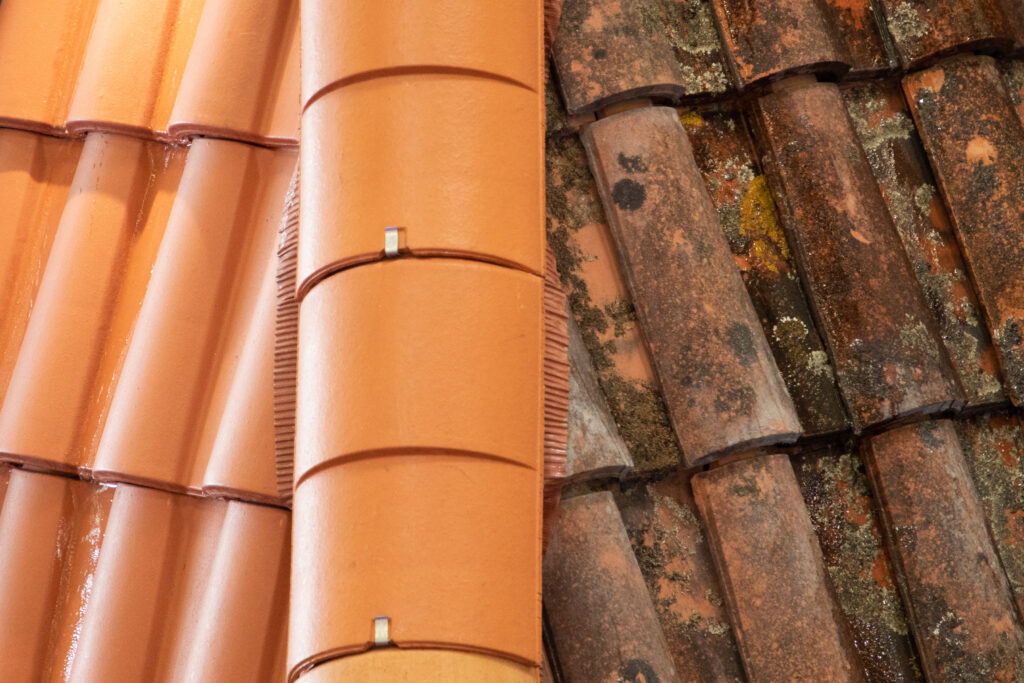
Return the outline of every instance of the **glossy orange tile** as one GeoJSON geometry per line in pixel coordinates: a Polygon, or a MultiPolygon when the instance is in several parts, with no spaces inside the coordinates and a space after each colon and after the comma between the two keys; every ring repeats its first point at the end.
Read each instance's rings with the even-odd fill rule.
{"type": "Polygon", "coordinates": [[[541,61],[543,21],[542,3],[538,1],[507,3],[502,2],[466,3],[455,0],[433,0],[426,3],[385,0],[369,3],[358,0],[308,0],[302,3],[303,50],[302,87],[304,108],[316,96],[333,85],[341,85],[390,73],[418,74],[463,72],[481,78],[505,81],[539,93],[542,84],[541,61]]]}
{"type": "Polygon", "coordinates": [[[9,681],[147,680],[152,681],[209,680],[279,681],[283,676],[288,567],[288,512],[240,502],[217,501],[127,486],[99,486],[67,478],[13,470],[0,513],[0,593],[6,607],[0,614],[0,666],[9,681]]]}
{"type": "Polygon", "coordinates": [[[402,258],[356,267],[333,276],[316,286],[303,302],[300,316],[295,478],[298,483],[314,469],[337,460],[392,453],[456,452],[498,459],[533,469],[541,468],[543,421],[541,279],[519,271],[465,260],[402,258]]]}
{"type": "Polygon", "coordinates": [[[538,680],[538,673],[535,668],[498,658],[472,653],[428,649],[418,650],[384,649],[377,651],[333,660],[317,666],[301,677],[302,683],[340,683],[348,681],[415,681],[419,683],[446,683],[450,681],[486,681],[490,683],[527,683],[538,680]]]}
{"type": "Polygon", "coordinates": [[[319,471],[298,484],[294,500],[294,566],[288,662],[292,679],[315,662],[371,649],[375,641],[374,617],[388,617],[388,640],[402,648],[433,647],[493,654],[522,663],[540,666],[540,607],[541,474],[539,470],[490,458],[441,451],[433,454],[398,453],[358,459],[319,471]]]}
{"type": "Polygon", "coordinates": [[[415,77],[375,78],[328,94],[311,105],[304,114],[302,147],[303,203],[300,234],[298,286],[300,298],[322,277],[346,266],[384,258],[384,228],[399,227],[399,251],[419,255],[449,255],[499,262],[540,274],[543,270],[545,244],[539,226],[542,219],[540,110],[535,93],[496,81],[452,74],[427,74],[415,77]]]}

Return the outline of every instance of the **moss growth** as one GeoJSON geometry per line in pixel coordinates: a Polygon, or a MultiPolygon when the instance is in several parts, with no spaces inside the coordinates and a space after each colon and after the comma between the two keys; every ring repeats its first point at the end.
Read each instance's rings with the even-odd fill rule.
{"type": "Polygon", "coordinates": [[[902,44],[914,41],[927,35],[930,30],[929,25],[921,19],[918,9],[912,3],[904,1],[893,7],[887,23],[889,31],[898,44],[902,44]]]}

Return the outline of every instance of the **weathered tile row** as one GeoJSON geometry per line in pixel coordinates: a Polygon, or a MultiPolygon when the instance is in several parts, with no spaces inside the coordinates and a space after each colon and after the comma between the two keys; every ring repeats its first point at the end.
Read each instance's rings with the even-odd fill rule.
{"type": "Polygon", "coordinates": [[[1024,127],[1016,113],[995,61],[987,56],[956,57],[904,78],[903,87],[950,213],[999,357],[1007,393],[1016,404],[1024,403],[1024,279],[1014,276],[1024,265],[1024,127]]]}
{"type": "Polygon", "coordinates": [[[939,56],[959,50],[1009,50],[1014,40],[1013,28],[1006,20],[999,0],[877,0],[885,15],[889,32],[893,39],[903,67],[908,70],[939,56]]]}
{"type": "Polygon", "coordinates": [[[783,224],[836,372],[840,390],[857,431],[894,420],[961,407],[962,393],[880,191],[836,85],[795,77],[777,85],[775,91],[756,100],[754,112],[768,159],[766,169],[783,213],[783,224]]]}

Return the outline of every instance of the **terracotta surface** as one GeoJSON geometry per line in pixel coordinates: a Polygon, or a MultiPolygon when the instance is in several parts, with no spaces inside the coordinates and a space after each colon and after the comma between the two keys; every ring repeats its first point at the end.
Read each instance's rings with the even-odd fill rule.
{"type": "MultiPolygon", "coordinates": [[[[387,76],[405,77],[412,82],[422,75],[460,73],[477,81],[484,79],[539,93],[543,83],[541,64],[543,17],[541,2],[483,3],[467,5],[456,0],[435,0],[425,3],[409,3],[402,0],[384,0],[367,4],[358,0],[310,0],[302,4],[303,41],[302,98],[304,109],[314,100],[329,91],[354,83],[387,76]],[[382,35],[390,36],[386,42],[379,39],[382,35]]],[[[418,103],[414,109],[424,114],[431,109],[418,103]]]]}
{"type": "Polygon", "coordinates": [[[322,97],[309,106],[303,117],[303,207],[300,232],[298,285],[300,299],[323,277],[341,268],[384,258],[384,228],[398,226],[400,252],[421,255],[443,255],[490,261],[541,274],[545,257],[542,232],[524,227],[540,224],[542,207],[539,184],[540,158],[538,94],[502,82],[458,74],[430,74],[413,77],[393,76],[360,81],[322,97]],[[395,106],[400,101],[417,102],[415,107],[395,106]],[[381,138],[392,142],[382,147],[381,138]]]}
{"type": "Polygon", "coordinates": [[[904,417],[956,408],[962,404],[962,394],[881,194],[842,101],[837,85],[813,82],[793,82],[759,99],[756,105],[759,126],[769,158],[767,169],[783,214],[783,222],[814,311],[837,374],[838,383],[856,430],[904,417]]]}
{"type": "Polygon", "coordinates": [[[983,510],[973,486],[951,421],[944,420],[905,426],[872,437],[864,449],[865,461],[880,503],[887,540],[920,654],[920,665],[929,680],[1016,680],[1021,674],[1020,652],[1024,649],[1024,633],[1019,625],[1010,590],[987,531],[983,510]]]}
{"type": "Polygon", "coordinates": [[[878,0],[878,4],[885,16],[889,33],[892,37],[904,68],[916,67],[937,56],[957,50],[1006,50],[1013,43],[1013,32],[1002,11],[999,0],[878,0]]]}
{"type": "Polygon", "coordinates": [[[631,297],[619,267],[617,251],[581,144],[575,137],[550,138],[547,147],[547,233],[558,263],[559,273],[582,338],[594,364],[599,383],[622,437],[630,451],[638,471],[660,470],[678,464],[681,455],[651,363],[649,351],[641,335],[631,297]]]}
{"type": "Polygon", "coordinates": [[[693,153],[718,214],[719,219],[775,360],[797,412],[805,437],[820,437],[848,429],[849,423],[835,380],[835,374],[819,334],[797,274],[791,249],[779,221],[777,208],[748,137],[744,120],[737,111],[715,109],[702,112],[687,110],[680,112],[680,119],[693,145],[693,153]]]}
{"type": "Polygon", "coordinates": [[[302,676],[301,680],[310,683],[343,683],[349,681],[388,681],[416,683],[447,683],[451,681],[486,681],[496,683],[527,683],[538,680],[538,673],[535,668],[498,658],[472,653],[466,653],[447,650],[405,650],[392,648],[375,651],[331,661],[315,667],[302,676]]]}
{"type": "Polygon", "coordinates": [[[543,448],[544,510],[544,548],[547,543],[566,477],[569,446],[569,418],[572,389],[569,350],[570,343],[568,325],[567,301],[561,286],[554,256],[549,246],[545,256],[545,273],[543,283],[543,417],[544,425],[543,448]]]}
{"type": "Polygon", "coordinates": [[[566,0],[559,35],[553,50],[554,62],[569,114],[575,114],[602,109],[612,104],[640,97],[661,97],[676,101],[693,97],[712,97],[721,95],[731,88],[709,2],[701,0],[566,0]]]}
{"type": "Polygon", "coordinates": [[[542,336],[541,279],[515,270],[466,260],[401,258],[354,268],[335,275],[317,285],[302,304],[299,337],[296,480],[298,484],[314,470],[342,461],[377,455],[446,452],[493,459],[532,471],[540,472],[543,434],[542,336]]]}
{"type": "Polygon", "coordinates": [[[1007,392],[1016,403],[1024,402],[1024,280],[1007,275],[1016,272],[1024,261],[1024,209],[1018,199],[1024,190],[1024,126],[1018,118],[993,59],[985,57],[959,57],[904,78],[904,88],[946,201],[1000,359],[1007,392]]]}
{"type": "Polygon", "coordinates": [[[539,667],[540,655],[540,614],[541,472],[491,457],[440,451],[426,454],[398,451],[389,455],[365,457],[321,470],[299,482],[294,499],[294,557],[307,559],[293,563],[289,658],[292,679],[312,663],[369,649],[373,644],[373,619],[379,615],[390,618],[390,640],[401,647],[437,647],[492,654],[539,667]]]}
{"type": "Polygon", "coordinates": [[[812,72],[831,75],[843,75],[850,67],[847,55],[839,46],[838,36],[834,28],[828,21],[817,0],[763,0],[754,4],[743,0],[712,0],[730,68],[736,81],[743,86],[750,86],[791,74],[812,72]]]}
{"type": "Polygon", "coordinates": [[[269,144],[296,145],[299,106],[297,18],[291,0],[262,0],[256,5],[235,0],[159,0],[128,4],[117,0],[8,0],[0,12],[0,80],[9,85],[0,97],[0,121],[16,127],[42,131],[112,131],[160,139],[172,136],[212,135],[269,144]]]}
{"type": "Polygon", "coordinates": [[[846,74],[847,78],[856,79],[868,77],[892,70],[898,65],[897,57],[888,32],[884,27],[884,18],[877,6],[875,0],[823,0],[820,4],[820,9],[826,21],[833,29],[851,67],[850,71],[846,74]]]}
{"type": "Polygon", "coordinates": [[[675,110],[667,108],[643,108],[604,118],[587,129],[583,138],[633,296],[639,320],[665,394],[669,412],[687,464],[693,465],[750,445],[794,441],[801,427],[735,265],[675,110]]]}
{"type": "Polygon", "coordinates": [[[910,681],[920,679],[906,612],[901,601],[892,567],[887,555],[873,499],[861,459],[856,452],[841,443],[801,455],[793,460],[793,467],[821,548],[825,565],[840,607],[853,635],[853,643],[869,681],[910,681]]]}
{"type": "Polygon", "coordinates": [[[604,492],[564,500],[544,562],[544,598],[546,614],[554,635],[554,644],[566,683],[634,681],[675,681],[677,675],[645,584],[612,496],[604,492]]]}
{"type": "Polygon", "coordinates": [[[8,681],[121,680],[179,681],[186,680],[280,681],[283,676],[288,555],[288,512],[239,502],[214,501],[123,485],[112,488],[46,475],[13,470],[0,513],[0,595],[7,607],[0,616],[0,663],[8,681]]]}
{"type": "Polygon", "coordinates": [[[978,494],[992,538],[1009,582],[1020,615],[1024,618],[1024,497],[1019,493],[1024,485],[1024,434],[1020,417],[1009,410],[978,415],[958,422],[956,426],[964,455],[978,494]]]}
{"type": "Polygon", "coordinates": [[[11,130],[0,130],[0,203],[5,209],[0,218],[0,285],[6,294],[0,301],[0,402],[5,393],[32,310],[48,257],[68,195],[82,147],[80,143],[11,130]]]}
{"type": "Polygon", "coordinates": [[[973,408],[1005,401],[998,361],[957,240],[902,92],[897,83],[871,82],[843,89],[843,97],[862,146],[878,182],[919,285],[939,326],[940,334],[966,396],[966,406],[973,408]]]}
{"type": "Polygon", "coordinates": [[[285,207],[278,233],[277,250],[276,305],[274,340],[274,370],[273,383],[275,454],[278,494],[290,504],[294,483],[295,428],[297,396],[298,326],[299,303],[295,297],[298,245],[300,180],[299,167],[296,167],[286,196],[285,207]]]}
{"type": "Polygon", "coordinates": [[[272,382],[274,234],[295,156],[223,141],[197,141],[190,152],[114,135],[91,134],[87,137],[13,370],[0,417],[0,448],[6,457],[117,481],[138,481],[176,490],[228,491],[252,500],[278,501],[273,469],[272,382]]]}
{"type": "Polygon", "coordinates": [[[569,381],[568,442],[566,476],[571,482],[596,478],[621,477],[634,466],[628,449],[620,436],[600,388],[594,368],[575,321],[570,319],[568,328],[570,370],[569,381]]]}
{"type": "Polygon", "coordinates": [[[732,681],[744,679],[743,667],[723,597],[723,592],[713,562],[705,528],[698,518],[687,472],[678,471],[660,480],[626,486],[616,498],[635,555],[648,587],[680,681],[732,681]]]}
{"type": "Polygon", "coordinates": [[[705,523],[748,678],[752,680],[864,680],[849,630],[835,602],[816,536],[787,456],[771,455],[737,461],[694,476],[692,483],[695,500],[705,523]]]}

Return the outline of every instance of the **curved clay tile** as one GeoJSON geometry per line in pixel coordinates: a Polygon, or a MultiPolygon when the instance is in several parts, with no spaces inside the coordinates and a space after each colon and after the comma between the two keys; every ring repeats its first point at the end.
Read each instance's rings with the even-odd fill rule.
{"type": "Polygon", "coordinates": [[[399,452],[455,452],[498,459],[530,468],[539,468],[542,439],[542,397],[541,279],[519,271],[465,260],[401,258],[348,269],[319,283],[302,304],[299,335],[298,394],[295,478],[298,484],[314,469],[342,459],[399,452]]]}
{"type": "Polygon", "coordinates": [[[563,499],[544,561],[544,600],[546,617],[551,627],[560,665],[567,681],[677,681],[677,674],[648,591],[611,493],[602,492],[563,499]]]}
{"type": "MultiPolygon", "coordinates": [[[[543,84],[541,62],[543,18],[538,2],[496,2],[466,3],[459,0],[434,0],[411,3],[404,0],[378,0],[374,2],[359,0],[308,0],[302,3],[302,100],[304,108],[309,106],[312,99],[330,88],[381,76],[463,72],[477,79],[498,80],[539,93],[543,84]]],[[[430,109],[418,105],[410,108],[422,114],[430,109]]]]}
{"type": "Polygon", "coordinates": [[[489,683],[531,683],[537,680],[537,669],[503,659],[474,653],[433,649],[411,650],[386,649],[330,661],[317,666],[302,675],[302,681],[306,683],[336,683],[342,681],[395,681],[406,680],[418,683],[449,683],[453,681],[485,681],[489,683]]]}
{"type": "Polygon", "coordinates": [[[692,481],[695,500],[704,519],[748,678],[757,681],[806,680],[861,681],[865,679],[847,626],[834,599],[818,542],[790,463],[785,455],[779,454],[742,459],[695,475],[692,481]]]}
{"type": "Polygon", "coordinates": [[[327,94],[307,108],[303,118],[302,160],[303,200],[300,221],[298,286],[300,298],[322,277],[346,266],[384,258],[385,228],[399,228],[399,251],[421,255],[445,255],[492,261],[542,274],[545,249],[542,232],[523,227],[540,224],[543,208],[537,181],[542,158],[540,145],[523,144],[537,137],[542,124],[536,94],[501,82],[453,74],[425,74],[412,77],[374,78],[327,94]],[[401,106],[402,102],[417,102],[417,107],[401,106]]]}
{"type": "Polygon", "coordinates": [[[843,75],[850,67],[848,57],[833,26],[828,22],[817,0],[712,0],[729,65],[738,84],[747,87],[798,73],[816,73],[828,75],[843,75]]]}
{"type": "Polygon", "coordinates": [[[915,67],[935,57],[957,51],[986,50],[1008,50],[1014,42],[1013,28],[1004,15],[1000,0],[879,0],[879,5],[885,14],[888,31],[894,41],[904,69],[915,67]]]}
{"type": "Polygon", "coordinates": [[[841,47],[845,53],[851,67],[846,77],[853,78],[863,78],[895,69],[898,64],[894,49],[891,44],[891,39],[884,27],[884,19],[877,8],[874,0],[821,0],[820,9],[826,21],[833,29],[841,47]]]}
{"type": "Polygon", "coordinates": [[[967,56],[950,59],[931,68],[905,77],[903,86],[948,208],[1000,360],[1007,393],[1016,404],[1024,403],[1024,279],[1016,277],[1024,263],[1024,205],[1019,201],[1024,191],[1024,129],[993,59],[980,56],[967,56]]]}
{"type": "Polygon", "coordinates": [[[264,342],[261,382],[264,416],[272,415],[272,355],[269,336],[272,332],[272,263],[275,259],[276,229],[295,158],[291,153],[266,150],[228,141],[202,140],[193,143],[127,351],[91,469],[98,476],[130,481],[161,482],[200,488],[207,465],[201,457],[228,456],[239,474],[213,483],[223,487],[227,481],[256,483],[255,493],[265,499],[276,499],[272,422],[259,423],[227,402],[230,383],[254,380],[238,363],[247,338],[255,337],[254,320],[262,290],[265,300],[263,321],[264,342]],[[210,442],[203,448],[204,422],[208,431],[224,429],[240,440],[226,448],[210,442]],[[251,439],[263,446],[262,451],[240,453],[236,449],[251,439]],[[231,418],[247,420],[250,437],[240,438],[241,424],[225,423],[231,418]]]}
{"type": "Polygon", "coordinates": [[[1024,636],[1007,581],[987,529],[984,512],[973,485],[951,420],[938,420],[900,427],[874,436],[864,444],[864,458],[880,504],[886,537],[917,644],[920,664],[928,680],[1018,680],[1023,672],[1020,654],[1024,649],[1024,636]]]}
{"type": "Polygon", "coordinates": [[[5,207],[0,217],[0,291],[6,293],[0,299],[0,404],[10,380],[61,216],[75,172],[82,146],[80,142],[6,129],[0,131],[0,206],[5,207]]]}
{"type": "Polygon", "coordinates": [[[492,654],[536,667],[540,661],[540,602],[541,470],[482,456],[443,452],[418,454],[401,451],[349,461],[318,471],[298,483],[294,499],[294,565],[288,658],[292,681],[314,663],[365,651],[375,645],[375,617],[388,618],[386,641],[403,648],[435,647],[492,654]]]}
{"type": "Polygon", "coordinates": [[[656,107],[635,109],[604,118],[587,128],[583,137],[636,308],[638,319],[649,347],[686,464],[693,466],[735,450],[795,440],[801,430],[792,402],[786,390],[692,154],[692,150],[675,109],[656,107]]]}
{"type": "Polygon", "coordinates": [[[861,147],[836,85],[792,78],[758,100],[755,108],[768,158],[766,168],[782,210],[786,232],[837,375],[838,383],[856,430],[901,417],[958,408],[963,400],[952,366],[934,328],[935,323],[918,285],[868,161],[861,147]]]}
{"type": "Polygon", "coordinates": [[[195,37],[169,119],[168,131],[173,137],[213,136],[263,144],[294,145],[298,139],[298,129],[301,104],[299,89],[299,3],[292,0],[206,0],[195,37]]]}
{"type": "Polygon", "coordinates": [[[873,83],[869,82],[843,89],[843,96],[853,124],[881,190],[925,298],[939,325],[940,334],[965,393],[967,406],[973,408],[1005,401],[998,360],[951,221],[943,202],[901,89],[897,83],[873,83]]]}

